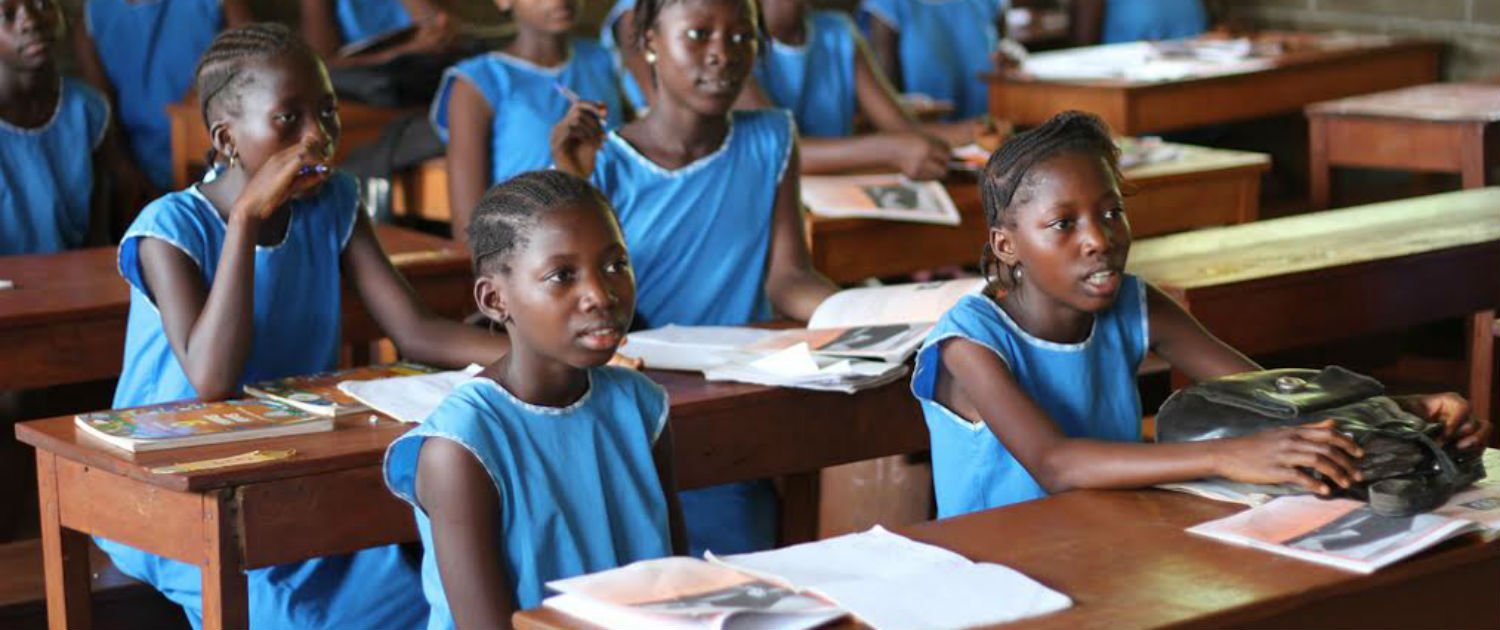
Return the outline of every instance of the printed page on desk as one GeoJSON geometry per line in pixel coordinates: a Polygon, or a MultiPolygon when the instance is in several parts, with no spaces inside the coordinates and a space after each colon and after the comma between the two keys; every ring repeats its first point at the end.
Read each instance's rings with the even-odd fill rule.
{"type": "Polygon", "coordinates": [[[816,627],[845,615],[844,611],[823,601],[797,593],[784,585],[772,583],[738,571],[692,558],[671,557],[637,562],[618,568],[587,575],[549,582],[548,587],[563,594],[544,600],[543,605],[600,626],[616,630],[728,629],[733,630],[798,630],[816,627]]]}
{"type": "Polygon", "coordinates": [[[832,218],[864,218],[914,222],[956,226],[961,223],[961,217],[946,188],[938,181],[919,182],[910,180],[899,174],[872,175],[803,176],[801,187],[801,195],[804,204],[816,215],[832,218]]]}
{"type": "Polygon", "coordinates": [[[1324,499],[1313,496],[1283,497],[1225,518],[1197,525],[1186,530],[1191,533],[1360,573],[1369,573],[1426,549],[1440,542],[1478,528],[1475,522],[1430,513],[1407,517],[1386,517],[1375,514],[1366,503],[1349,499],[1324,499]]]}
{"type": "Polygon", "coordinates": [[[878,630],[918,628],[946,630],[1004,623],[1071,608],[1071,599],[1014,570],[995,564],[974,562],[942,548],[913,541],[877,526],[868,531],[765,552],[719,557],[709,554],[709,560],[776,582],[785,583],[826,598],[878,630]]]}
{"type": "Polygon", "coordinates": [[[403,423],[419,423],[434,411],[453,388],[481,371],[483,366],[472,365],[462,370],[371,380],[339,382],[338,389],[370,408],[390,416],[403,423]]]}

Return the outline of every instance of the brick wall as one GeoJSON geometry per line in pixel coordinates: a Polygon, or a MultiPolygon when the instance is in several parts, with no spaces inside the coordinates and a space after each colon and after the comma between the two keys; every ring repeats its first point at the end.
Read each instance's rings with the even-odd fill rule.
{"type": "Polygon", "coordinates": [[[1233,22],[1240,22],[1263,28],[1285,28],[1320,31],[1338,30],[1430,38],[1447,42],[1449,46],[1444,71],[1446,79],[1471,80],[1500,77],[1500,0],[1210,0],[1215,15],[1233,22]]]}

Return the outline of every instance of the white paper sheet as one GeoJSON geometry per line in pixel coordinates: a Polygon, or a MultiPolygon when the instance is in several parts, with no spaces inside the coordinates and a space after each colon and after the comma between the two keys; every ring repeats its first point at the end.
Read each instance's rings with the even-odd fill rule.
{"type": "Polygon", "coordinates": [[[471,365],[463,370],[363,381],[348,381],[338,384],[339,389],[371,408],[406,423],[418,423],[430,415],[457,384],[472,377],[483,369],[480,365],[471,365]]]}

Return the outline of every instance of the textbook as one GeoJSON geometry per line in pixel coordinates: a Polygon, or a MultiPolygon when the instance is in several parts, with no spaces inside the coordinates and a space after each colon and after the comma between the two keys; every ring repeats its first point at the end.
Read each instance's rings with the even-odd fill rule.
{"type": "Polygon", "coordinates": [[[291,377],[247,385],[243,389],[247,395],[279,402],[317,415],[335,416],[366,411],[369,407],[337,388],[339,383],[345,381],[361,381],[429,373],[434,372],[433,368],[413,363],[399,362],[390,364],[367,366],[320,374],[291,377]]]}
{"type": "Polygon", "coordinates": [[[961,220],[958,211],[945,187],[938,181],[916,182],[897,174],[870,175],[804,176],[801,181],[801,195],[803,203],[816,215],[832,218],[870,218],[958,226],[961,220]]]}
{"type": "Polygon", "coordinates": [[[973,562],[948,550],[907,539],[877,526],[869,531],[764,552],[720,557],[709,553],[705,559],[670,558],[640,562],[613,570],[552,582],[547,585],[563,594],[545,600],[542,604],[606,628],[807,628],[851,614],[863,623],[878,630],[917,628],[944,630],[998,624],[1062,610],[1073,605],[1070,599],[1005,566],[973,562]]]}
{"type": "Polygon", "coordinates": [[[131,452],[141,452],[278,436],[328,431],[334,427],[332,418],[315,415],[271,401],[255,399],[242,399],[208,403],[200,402],[178,402],[146,407],[81,414],[75,417],[75,425],[86,434],[98,439],[111,446],[131,452]]]}
{"type": "Polygon", "coordinates": [[[367,380],[346,380],[337,384],[340,391],[370,408],[385,414],[403,423],[419,423],[440,405],[442,401],[455,386],[479,373],[484,367],[477,365],[471,365],[462,370],[424,373],[367,380]]]}
{"type": "Polygon", "coordinates": [[[984,281],[974,278],[943,281],[848,289],[827,298],[814,312],[806,329],[773,329],[738,326],[670,326],[631,333],[619,353],[641,360],[646,367],[658,369],[701,371],[733,364],[743,365],[803,345],[818,359],[835,358],[871,359],[888,363],[903,363],[917,350],[931,326],[964,295],[981,289],[984,281]]]}

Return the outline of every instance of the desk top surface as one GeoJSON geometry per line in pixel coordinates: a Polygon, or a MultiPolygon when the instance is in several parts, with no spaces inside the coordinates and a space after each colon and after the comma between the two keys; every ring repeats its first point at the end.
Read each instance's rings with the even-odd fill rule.
{"type": "Polygon", "coordinates": [[[1137,241],[1130,251],[1128,270],[1153,282],[1180,289],[1195,289],[1422,254],[1473,245],[1500,244],[1500,188],[1475,189],[1207,229],[1137,241]]]}
{"type": "Polygon", "coordinates": [[[1217,61],[1187,58],[1164,58],[1157,53],[1161,44],[1146,42],[1080,47],[1032,55],[1021,68],[988,76],[992,80],[1002,80],[1009,84],[1061,84],[1118,89],[1130,89],[1179,84],[1328,63],[1356,60],[1375,54],[1399,51],[1434,51],[1442,45],[1432,40],[1402,39],[1381,35],[1352,35],[1276,32],[1267,32],[1256,36],[1256,41],[1279,42],[1281,51],[1268,54],[1258,54],[1238,59],[1217,61]]]}
{"type": "MultiPolygon", "coordinates": [[[[129,289],[117,270],[117,247],[100,247],[43,255],[0,256],[0,278],[13,281],[15,288],[0,292],[0,326],[12,326],[43,322],[62,322],[106,315],[123,317],[129,303],[129,289]]],[[[400,227],[382,225],[375,228],[378,239],[393,262],[408,277],[436,273],[449,273],[468,269],[468,256],[449,241],[400,227]]]]}
{"type": "MultiPolygon", "coordinates": [[[[1256,620],[1296,606],[1393,582],[1414,580],[1461,563],[1500,558],[1500,533],[1470,534],[1366,576],[1191,535],[1183,529],[1236,512],[1242,507],[1159,490],[1133,491],[1076,491],[997,509],[895,529],[898,533],[954,551],[972,560],[997,563],[1013,568],[1074,599],[1072,609],[1003,626],[1008,630],[1100,628],[1229,627],[1254,626],[1256,620]]],[[[527,628],[578,627],[556,613],[541,608],[520,615],[527,628]]]]}
{"type": "Polygon", "coordinates": [[[1500,85],[1467,83],[1436,83],[1316,103],[1308,106],[1305,111],[1312,115],[1392,118],[1416,121],[1441,122],[1489,122],[1500,121],[1500,85]]]}
{"type": "MultiPolygon", "coordinates": [[[[72,415],[16,424],[16,439],[42,450],[124,476],[178,491],[198,491],[373,465],[380,461],[387,445],[411,427],[378,414],[362,413],[338,417],[333,431],[130,454],[110,447],[76,429],[72,415]],[[150,468],[179,463],[239,455],[257,449],[296,449],[292,458],[237,467],[168,474],[151,473],[150,468]]],[[[668,390],[673,420],[735,409],[750,402],[802,404],[816,396],[852,400],[848,394],[771,387],[733,382],[711,382],[694,373],[649,370],[644,372],[668,390]]],[[[908,385],[904,379],[857,395],[876,394],[892,388],[904,390],[908,385]]]]}

